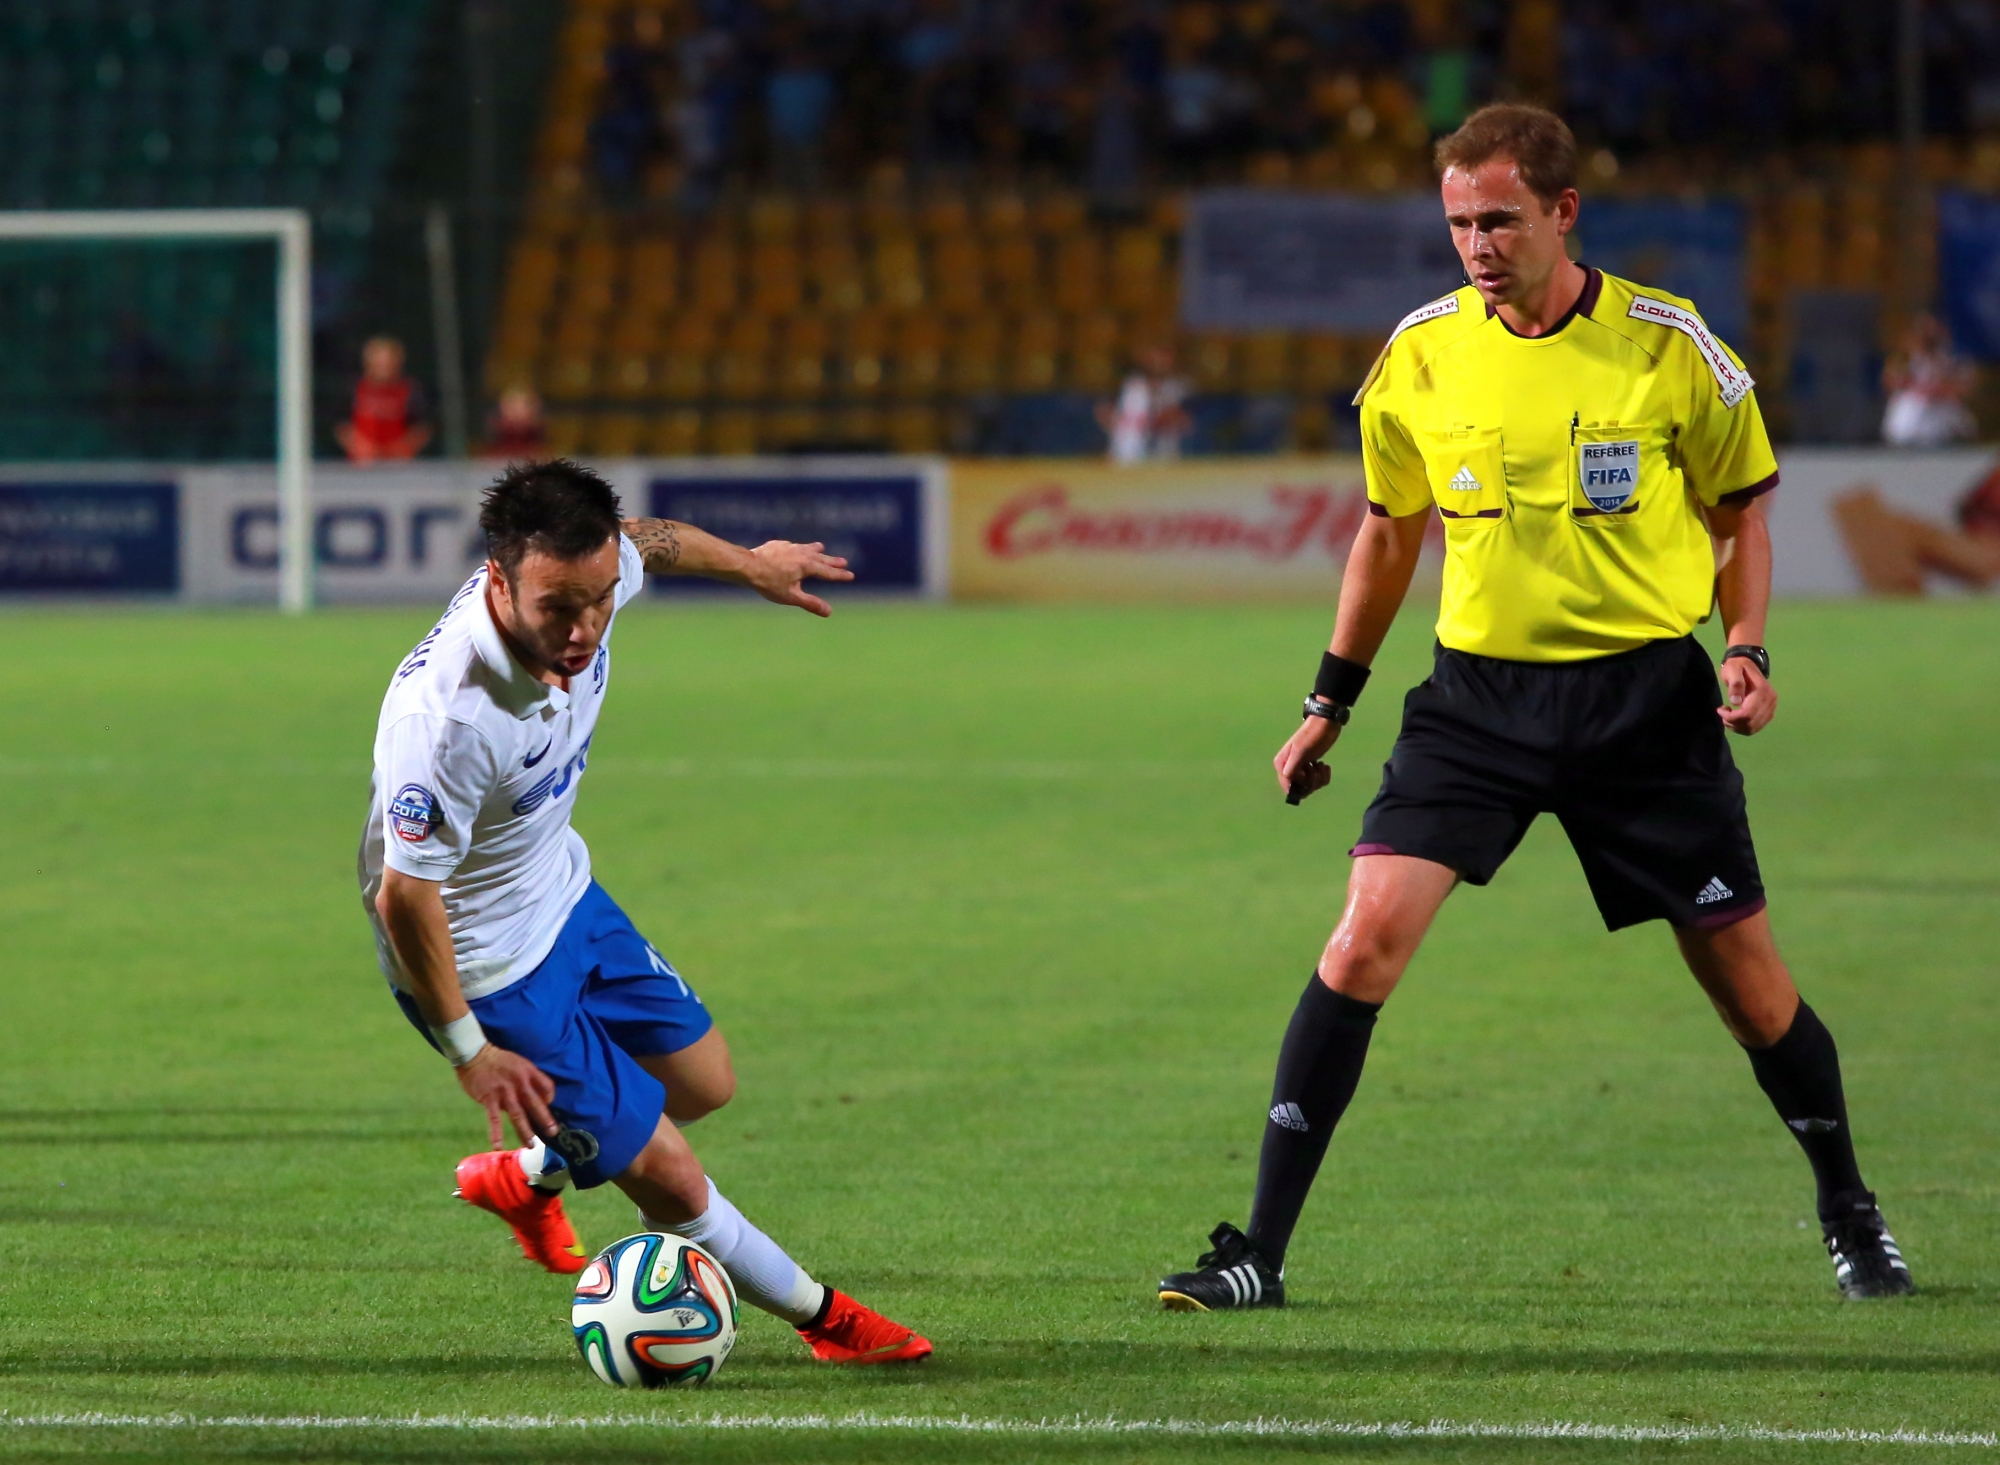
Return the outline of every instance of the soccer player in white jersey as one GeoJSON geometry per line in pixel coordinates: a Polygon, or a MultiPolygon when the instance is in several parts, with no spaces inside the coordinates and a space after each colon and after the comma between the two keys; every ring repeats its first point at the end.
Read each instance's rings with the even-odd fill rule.
{"type": "Polygon", "coordinates": [[[480,516],[490,555],[394,674],[377,724],[371,804],[359,872],[381,964],[404,1014],[453,1066],[462,1087],[488,1114],[493,1148],[459,1163],[458,1194],[507,1221],[526,1254],[554,1273],[578,1272],[587,1260],[562,1210],[560,1190],[613,1182],[637,1204],[646,1225],[699,1242],[725,1266],[743,1299],[792,1323],[820,1360],[857,1364],[914,1361],[932,1352],[929,1341],[814,1279],[717,1191],[679,1128],[727,1102],[735,1088],[728,1048],[697,996],[593,879],[589,851],[569,823],[608,681],[613,617],[642,588],[644,572],[691,574],[747,585],[769,600],[826,616],[831,609],[802,582],[853,578],[822,546],[773,541],[750,551],[665,519],[620,520],[618,497],[598,475],[564,460],[511,467],[488,492],[480,516]],[[503,1116],[528,1145],[504,1148],[503,1116]]]}

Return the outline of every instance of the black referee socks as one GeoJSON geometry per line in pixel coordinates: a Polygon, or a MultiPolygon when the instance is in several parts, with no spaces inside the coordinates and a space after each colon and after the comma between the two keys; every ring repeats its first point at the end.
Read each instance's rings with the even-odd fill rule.
{"type": "Polygon", "coordinates": [[[1865,1192],[1852,1145],[1835,1040],[1813,1010],[1801,999],[1792,1025],[1779,1041],[1765,1049],[1745,1049],[1757,1081],[1799,1143],[1812,1166],[1818,1189],[1817,1208],[1822,1221],[1845,1210],[1843,1192],[1865,1192]]]}
{"type": "Polygon", "coordinates": [[[1380,1007],[1333,991],[1314,973],[1298,1003],[1282,1043],[1260,1158],[1256,1190],[1247,1233],[1273,1267],[1282,1270],[1285,1251],[1336,1125],[1355,1092],[1380,1007]]]}

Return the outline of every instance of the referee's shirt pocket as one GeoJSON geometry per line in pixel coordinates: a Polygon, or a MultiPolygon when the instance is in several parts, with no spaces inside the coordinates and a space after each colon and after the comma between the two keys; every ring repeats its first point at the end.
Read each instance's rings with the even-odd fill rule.
{"type": "Polygon", "coordinates": [[[1424,432],[1422,446],[1429,484],[1450,538],[1483,534],[1506,519],[1509,505],[1500,429],[1467,425],[1424,432]]]}
{"type": "Polygon", "coordinates": [[[1655,427],[1633,424],[1603,424],[1575,429],[1568,464],[1570,516],[1579,525],[1612,531],[1636,522],[1646,505],[1667,493],[1663,478],[1668,470],[1662,435],[1655,427]]]}

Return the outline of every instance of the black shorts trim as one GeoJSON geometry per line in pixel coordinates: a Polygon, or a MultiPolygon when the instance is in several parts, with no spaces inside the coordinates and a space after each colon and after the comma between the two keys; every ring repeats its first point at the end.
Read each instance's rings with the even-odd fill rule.
{"type": "Polygon", "coordinates": [[[1685,929],[1718,929],[1764,909],[1764,892],[1748,822],[1742,777],[1731,758],[1719,717],[1720,693],[1708,654],[1690,636],[1588,661],[1552,664],[1502,661],[1438,647],[1433,675],[1407,695],[1402,729],[1352,854],[1402,854],[1446,865],[1474,886],[1488,884],[1540,813],[1555,814],[1572,843],[1606,924],[1611,930],[1659,918],[1685,929]]]}

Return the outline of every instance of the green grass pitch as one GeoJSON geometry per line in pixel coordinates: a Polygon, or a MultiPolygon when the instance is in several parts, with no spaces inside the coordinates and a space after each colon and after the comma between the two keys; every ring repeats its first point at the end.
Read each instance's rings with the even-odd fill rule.
{"type": "MultiPolygon", "coordinates": [[[[814,1366],[789,1330],[755,1313],[717,1386],[693,1395],[622,1395],[589,1378],[568,1340],[566,1284],[521,1262],[500,1225],[449,1198],[452,1163],[482,1141],[482,1121],[383,993],[351,876],[380,691],[430,614],[10,610],[3,621],[19,653],[0,759],[1,1114],[8,1139],[0,1204],[0,1451],[7,1459],[792,1460],[1907,1460],[1991,1458],[1991,1446],[1790,1439],[1815,1429],[1987,1434],[2000,1425],[1995,1053],[2000,1050],[2000,606],[1966,602],[1778,607],[1771,635],[1784,707],[1767,735],[1740,743],[1780,943],[1842,1045],[1862,1159],[1924,1291],[1906,1304],[1841,1305],[1819,1244],[1806,1168],[1657,925],[1608,937],[1558,829],[1544,820],[1492,887],[1455,896],[1386,1016],[1290,1259],[1294,1306],[1278,1314],[1165,1316],[1152,1292],[1222,1218],[1244,1219],[1277,1037],[1339,906],[1349,845],[1429,638],[1414,609],[1396,635],[1317,798],[1287,809],[1268,773],[1331,619],[1326,609],[1025,610],[846,604],[830,624],[764,606],[640,605],[620,624],[616,680],[578,808],[602,881],[701,990],[734,1044],[742,1093],[691,1135],[722,1187],[816,1272],[932,1335],[938,1355],[919,1369],[849,1373],[814,1366]],[[1638,1437],[1552,1440],[1517,1427],[1566,1422],[1640,1430],[1638,1437]],[[342,1429],[202,1422],[304,1415],[363,1421],[342,1429]],[[1325,1426],[1437,1421],[1432,1434],[1337,1434],[1325,1426]],[[544,1429],[469,1428],[467,1418],[599,1420],[544,1429]],[[1103,1428],[1105,1420],[1208,1425],[1206,1434],[1103,1428]],[[1217,1428],[1263,1419],[1321,1426],[1286,1435],[1217,1428]],[[1071,1432],[970,1427],[1096,1420],[1071,1432]],[[368,1425],[422,1413],[448,1427],[368,1425]]],[[[633,1229],[610,1187],[573,1204],[593,1246],[633,1229]]]]}

